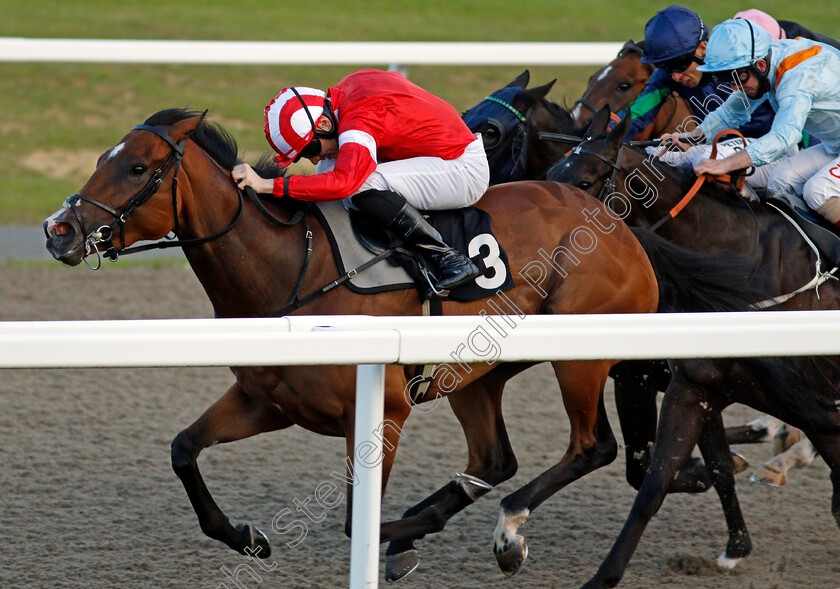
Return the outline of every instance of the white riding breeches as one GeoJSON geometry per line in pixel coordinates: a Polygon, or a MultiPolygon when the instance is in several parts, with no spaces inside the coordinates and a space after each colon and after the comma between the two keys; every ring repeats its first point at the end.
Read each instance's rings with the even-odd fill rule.
{"type": "MultiPolygon", "coordinates": [[[[460,157],[450,160],[446,160],[436,157],[419,157],[380,163],[356,193],[372,189],[393,191],[404,197],[408,203],[420,210],[443,210],[461,208],[475,204],[487,190],[489,185],[489,167],[481,137],[477,136],[476,140],[467,146],[464,152],[460,157]]],[[[336,160],[321,160],[316,169],[316,173],[321,173],[331,170],[336,160]]],[[[346,206],[350,205],[349,198],[344,201],[346,206]]]]}
{"type": "MultiPolygon", "coordinates": [[[[712,145],[699,145],[691,147],[684,151],[673,149],[667,151],[658,159],[673,166],[688,168],[692,169],[700,160],[710,158],[712,145]]],[[[773,170],[799,151],[795,145],[785,156],[772,163],[756,167],[754,173],[746,177],[746,183],[753,188],[767,189],[773,170]]],[[[717,159],[722,159],[744,149],[744,143],[741,138],[737,137],[718,142],[717,159]]],[[[648,147],[647,152],[657,155],[662,151],[662,147],[648,147]]],[[[753,138],[746,138],[747,143],[751,142],[753,138]]]]}
{"type": "Polygon", "coordinates": [[[833,223],[840,221],[840,215],[834,202],[830,206],[826,206],[829,200],[840,196],[840,155],[827,153],[822,143],[804,150],[775,168],[768,185],[768,193],[787,192],[801,195],[809,207],[820,212],[833,223]]]}

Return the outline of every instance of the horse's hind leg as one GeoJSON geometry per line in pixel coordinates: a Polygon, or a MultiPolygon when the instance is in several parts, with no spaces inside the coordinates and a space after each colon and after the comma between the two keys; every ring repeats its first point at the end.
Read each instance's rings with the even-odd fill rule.
{"type": "Polygon", "coordinates": [[[218,443],[231,442],[266,432],[289,427],[292,423],[260,402],[245,394],[237,382],[200,417],[186,429],[179,433],[172,443],[172,466],[183,485],[198,518],[202,531],[208,536],[224,543],[241,554],[265,558],[271,554],[267,537],[258,529],[248,524],[233,526],[215,502],[205,484],[197,465],[198,454],[205,448],[218,443]]]}
{"type": "Polygon", "coordinates": [[[419,561],[414,541],[443,528],[447,520],[486,493],[494,486],[512,477],[517,470],[517,463],[507,435],[502,414],[502,393],[506,378],[496,374],[506,367],[501,368],[449,396],[450,404],[464,431],[468,447],[468,464],[463,474],[458,474],[446,485],[418,504],[408,509],[401,520],[382,524],[381,541],[391,540],[386,553],[386,580],[395,581],[404,577],[416,568],[419,561]]]}
{"type": "Polygon", "coordinates": [[[751,552],[752,544],[736,493],[735,482],[735,465],[726,438],[726,434],[720,411],[715,411],[710,417],[701,434],[699,445],[713,484],[719,496],[727,524],[729,538],[725,551],[718,559],[718,565],[730,569],[751,552]]]}
{"type": "MultiPolygon", "coordinates": [[[[836,523],[840,528],[840,435],[811,435],[810,438],[818,453],[825,461],[831,470],[831,479],[833,490],[831,504],[831,511],[836,523]]],[[[809,435],[806,431],[804,435],[809,435]]]]}
{"type": "Polygon", "coordinates": [[[560,386],[565,407],[570,420],[571,430],[570,444],[561,461],[518,490],[504,498],[501,503],[500,518],[494,534],[494,552],[500,567],[506,574],[515,574],[527,556],[527,547],[522,536],[517,534],[518,529],[536,507],[559,490],[590,472],[612,462],[617,454],[617,444],[610,427],[604,406],[603,393],[611,362],[552,362],[560,386]]]}
{"type": "Polygon", "coordinates": [[[657,407],[656,402],[657,390],[653,379],[650,375],[653,362],[646,361],[622,361],[614,366],[610,373],[613,379],[615,399],[621,432],[625,443],[626,461],[626,478],[628,483],[636,489],[640,487],[648,468],[655,438],[657,418],[657,407]]]}

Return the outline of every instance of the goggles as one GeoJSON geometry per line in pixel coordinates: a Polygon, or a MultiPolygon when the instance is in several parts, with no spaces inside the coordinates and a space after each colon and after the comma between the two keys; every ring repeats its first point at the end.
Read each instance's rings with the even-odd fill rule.
{"type": "Polygon", "coordinates": [[[749,78],[751,68],[749,66],[744,67],[731,70],[727,70],[714,72],[710,72],[710,74],[715,83],[720,84],[730,84],[739,81],[741,84],[746,83],[749,78]]]}
{"type": "Polygon", "coordinates": [[[293,160],[296,164],[301,158],[311,158],[320,155],[321,151],[321,142],[319,138],[315,137],[314,139],[303,148],[293,160]]]}
{"type": "Polygon", "coordinates": [[[676,58],[655,64],[657,68],[661,69],[670,74],[681,73],[688,69],[693,63],[703,64],[704,60],[692,52],[676,58]]]}

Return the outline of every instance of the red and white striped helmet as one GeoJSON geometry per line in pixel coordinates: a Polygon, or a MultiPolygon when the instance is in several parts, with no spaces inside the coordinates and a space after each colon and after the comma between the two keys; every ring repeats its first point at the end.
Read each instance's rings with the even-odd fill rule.
{"type": "Polygon", "coordinates": [[[265,107],[264,134],[272,148],[279,154],[275,160],[282,168],[298,160],[300,151],[310,143],[314,137],[314,127],[323,111],[325,103],[325,93],[317,89],[305,87],[285,88],[265,107]],[[295,94],[294,89],[299,94],[300,98],[295,94]]]}

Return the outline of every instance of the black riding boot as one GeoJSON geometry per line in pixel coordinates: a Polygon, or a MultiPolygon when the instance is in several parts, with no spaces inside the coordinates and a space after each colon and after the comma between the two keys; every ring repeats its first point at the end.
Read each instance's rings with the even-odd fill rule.
{"type": "Polygon", "coordinates": [[[453,289],[477,277],[481,272],[470,259],[445,243],[440,235],[413,206],[407,203],[402,196],[394,192],[369,190],[355,195],[352,200],[361,210],[375,218],[404,240],[405,245],[416,248],[422,256],[435,266],[438,279],[434,287],[437,291],[453,289]]]}

